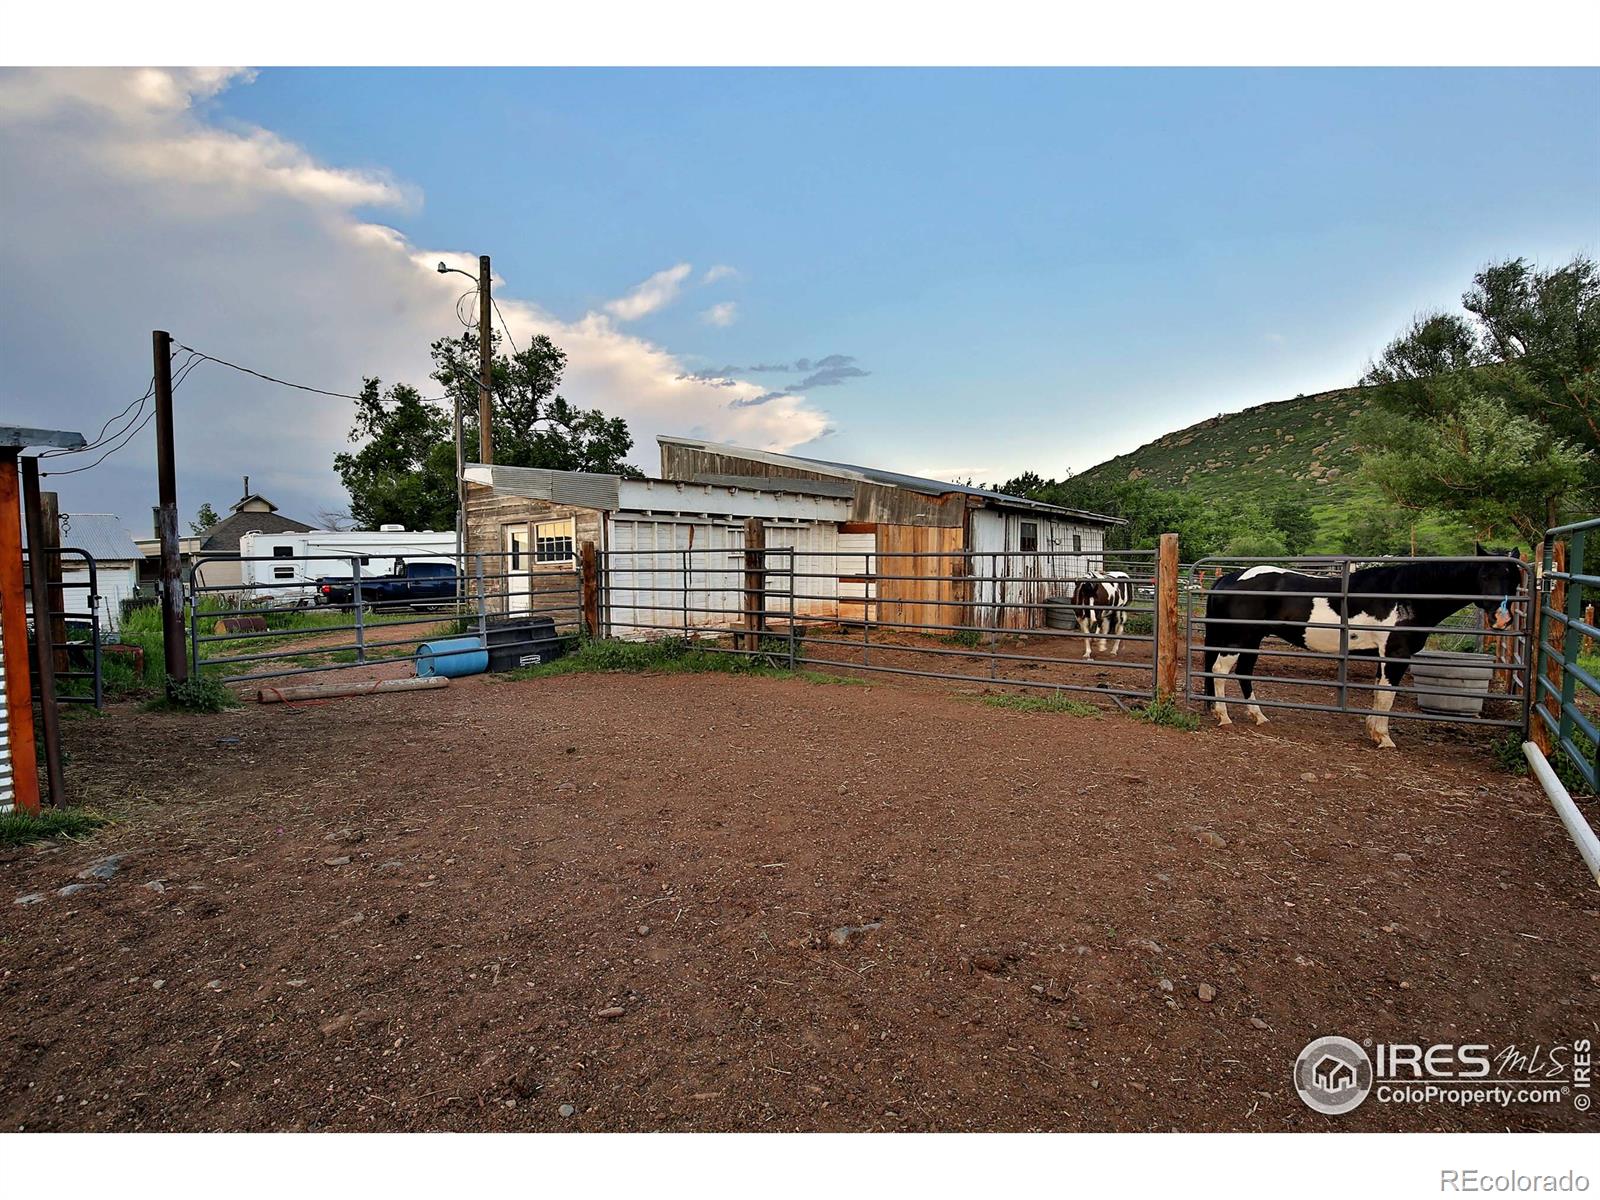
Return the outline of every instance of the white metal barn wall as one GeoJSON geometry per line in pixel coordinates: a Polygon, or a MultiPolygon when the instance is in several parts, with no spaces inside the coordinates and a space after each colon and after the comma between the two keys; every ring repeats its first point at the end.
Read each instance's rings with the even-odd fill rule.
{"type": "MultiPolygon", "coordinates": [[[[96,563],[97,604],[101,630],[115,633],[120,627],[121,601],[133,596],[137,580],[137,566],[96,563]]],[[[73,556],[63,556],[63,608],[67,613],[86,613],[90,611],[89,573],[86,569],[74,570],[71,565],[75,560],[73,556]]]]}
{"type": "Polygon", "coordinates": [[[972,569],[978,580],[974,595],[978,621],[983,627],[994,624],[996,603],[1005,604],[1005,626],[1022,628],[1043,625],[1043,610],[1019,606],[1041,604],[1045,599],[1069,592],[1073,581],[1104,567],[1104,528],[1052,516],[982,508],[971,514],[972,569]],[[1021,550],[1022,526],[1025,522],[1037,524],[1038,553],[1021,550]]]}
{"type": "MultiPolygon", "coordinates": [[[[657,517],[619,513],[608,520],[605,599],[612,636],[634,639],[663,636],[675,631],[738,626],[742,609],[744,531],[742,522],[719,518],[657,517]]],[[[830,617],[838,614],[838,585],[835,562],[839,536],[835,524],[770,521],[765,522],[766,546],[794,549],[795,572],[824,578],[797,578],[793,590],[811,598],[801,602],[803,613],[830,617]]],[[[768,590],[780,593],[790,591],[788,580],[774,574],[768,590]]],[[[786,611],[789,602],[780,595],[768,601],[774,615],[786,611]]],[[[773,556],[772,569],[779,570],[778,556],[773,556]]]]}

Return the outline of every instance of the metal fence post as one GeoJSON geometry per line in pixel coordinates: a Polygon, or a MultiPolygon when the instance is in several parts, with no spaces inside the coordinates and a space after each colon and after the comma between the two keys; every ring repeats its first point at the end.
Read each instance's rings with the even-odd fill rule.
{"type": "Polygon", "coordinates": [[[487,648],[487,609],[485,587],[483,552],[479,552],[474,555],[475,563],[475,574],[476,604],[478,620],[479,636],[487,648]]]}
{"type": "MultiPolygon", "coordinates": [[[[1583,584],[1567,581],[1564,609],[1565,618],[1562,651],[1563,668],[1558,726],[1558,748],[1563,748],[1571,741],[1574,725],[1572,714],[1576,697],[1577,678],[1573,671],[1565,668],[1568,663],[1576,663],[1581,636],[1576,624],[1581,620],[1583,584]]],[[[1580,527],[1572,535],[1567,557],[1567,572],[1574,575],[1581,574],[1586,560],[1585,555],[1587,530],[1580,527]]]]}
{"type": "Polygon", "coordinates": [[[358,556],[350,559],[353,575],[353,600],[357,663],[366,662],[365,653],[364,620],[363,612],[362,581],[360,570],[360,560],[358,556]]]}

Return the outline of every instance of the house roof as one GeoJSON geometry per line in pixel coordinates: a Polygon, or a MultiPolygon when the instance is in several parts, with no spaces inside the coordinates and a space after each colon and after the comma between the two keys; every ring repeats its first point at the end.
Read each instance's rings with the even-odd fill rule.
{"type": "Polygon", "coordinates": [[[280,515],[273,511],[244,511],[235,513],[200,533],[199,550],[203,553],[237,553],[242,535],[252,532],[277,533],[313,531],[316,527],[280,515]]]}
{"type": "Polygon", "coordinates": [[[250,493],[234,503],[231,507],[234,512],[238,512],[247,504],[253,501],[259,501],[267,506],[268,511],[276,512],[278,507],[264,496],[258,493],[250,493]]]}
{"type": "Polygon", "coordinates": [[[847,464],[668,435],[657,435],[658,444],[677,445],[742,459],[832,476],[837,478],[898,488],[927,495],[964,494],[983,501],[986,505],[1021,509],[1072,516],[1093,523],[1112,525],[1126,524],[1123,519],[1087,511],[1068,508],[972,486],[910,475],[877,468],[847,464]]]}
{"type": "MultiPolygon", "coordinates": [[[[84,550],[99,563],[119,561],[137,561],[144,557],[126,528],[114,514],[78,513],[61,515],[60,543],[61,547],[84,550]]],[[[26,541],[26,524],[22,533],[26,541]]]]}

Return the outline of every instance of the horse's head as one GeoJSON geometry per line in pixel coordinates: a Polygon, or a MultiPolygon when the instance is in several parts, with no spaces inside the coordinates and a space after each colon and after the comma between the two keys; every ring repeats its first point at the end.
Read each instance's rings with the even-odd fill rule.
{"type": "Polygon", "coordinates": [[[1519,551],[1515,549],[1490,549],[1476,543],[1476,555],[1484,561],[1477,564],[1476,573],[1478,599],[1475,604],[1485,613],[1493,615],[1493,626],[1497,629],[1506,629],[1512,622],[1510,602],[1521,590],[1524,574],[1519,551]]]}

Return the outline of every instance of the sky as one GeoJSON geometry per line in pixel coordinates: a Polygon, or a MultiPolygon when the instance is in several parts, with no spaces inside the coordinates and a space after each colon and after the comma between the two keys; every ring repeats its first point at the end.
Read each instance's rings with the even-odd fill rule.
{"type": "MultiPolygon", "coordinates": [[[[998,483],[1025,470],[1061,477],[1214,414],[1348,384],[1415,312],[1453,306],[1478,266],[1517,254],[1548,265],[1600,251],[1600,72],[1589,70],[358,70],[350,69],[0,70],[0,362],[4,423],[95,432],[148,388],[151,329],[167,328],[181,344],[293,381],[349,393],[368,375],[432,390],[427,344],[460,328],[453,305],[468,281],[434,273],[439,259],[474,270],[478,253],[492,254],[496,296],[516,342],[543,331],[568,352],[567,399],[629,420],[637,465],[656,470],[655,434],[685,434],[946,478],[998,483]]],[[[244,474],[289,515],[311,522],[346,503],[331,461],[348,443],[352,406],[199,364],[175,396],[180,512],[236,500],[244,474]]],[[[97,467],[49,478],[67,512],[116,512],[142,536],[155,500],[153,425],[97,467]]]]}

